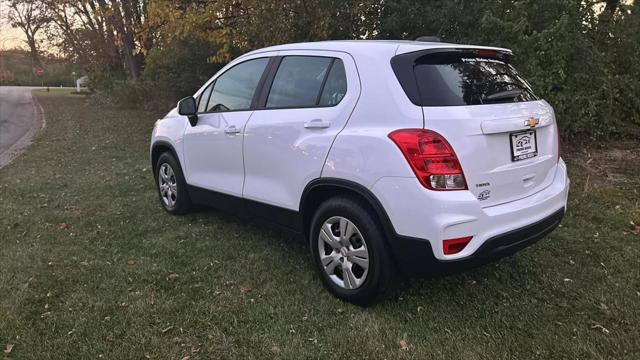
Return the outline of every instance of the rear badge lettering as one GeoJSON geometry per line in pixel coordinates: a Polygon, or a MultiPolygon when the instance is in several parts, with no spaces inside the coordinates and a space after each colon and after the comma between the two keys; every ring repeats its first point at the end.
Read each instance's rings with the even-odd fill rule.
{"type": "Polygon", "coordinates": [[[490,197],[491,191],[489,190],[485,190],[478,194],[477,198],[479,201],[483,201],[489,199],[490,197]]]}
{"type": "Polygon", "coordinates": [[[488,182],[484,182],[486,183],[480,183],[476,184],[476,186],[477,188],[490,186],[490,183],[488,182]]]}

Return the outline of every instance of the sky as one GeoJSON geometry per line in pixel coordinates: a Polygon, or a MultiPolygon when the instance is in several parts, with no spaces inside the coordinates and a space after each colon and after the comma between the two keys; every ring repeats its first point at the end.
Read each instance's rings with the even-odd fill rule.
{"type": "Polygon", "coordinates": [[[8,0],[0,0],[0,50],[3,49],[19,47],[24,47],[24,34],[20,30],[16,29],[12,29],[6,22],[7,22],[6,18],[8,10],[8,0]]]}
{"type": "Polygon", "coordinates": [[[23,33],[17,29],[13,29],[8,26],[1,25],[0,28],[0,50],[8,49],[13,48],[19,47],[21,48],[25,48],[24,37],[23,33]]]}

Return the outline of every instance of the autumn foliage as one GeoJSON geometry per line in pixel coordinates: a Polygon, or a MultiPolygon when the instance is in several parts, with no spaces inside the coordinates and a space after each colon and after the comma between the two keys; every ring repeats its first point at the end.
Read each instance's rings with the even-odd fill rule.
{"type": "Polygon", "coordinates": [[[555,106],[564,138],[590,140],[617,136],[638,137],[640,126],[640,69],[636,64],[640,51],[640,1],[636,0],[445,0],[213,0],[209,1],[165,0],[13,0],[17,7],[37,3],[47,4],[36,8],[48,22],[43,28],[50,44],[75,61],[84,64],[90,72],[94,88],[114,98],[116,102],[136,107],[143,105],[165,108],[181,97],[190,94],[226,62],[249,50],[280,43],[337,39],[413,39],[425,35],[439,36],[444,41],[500,46],[514,49],[516,66],[532,83],[536,91],[555,106]]]}

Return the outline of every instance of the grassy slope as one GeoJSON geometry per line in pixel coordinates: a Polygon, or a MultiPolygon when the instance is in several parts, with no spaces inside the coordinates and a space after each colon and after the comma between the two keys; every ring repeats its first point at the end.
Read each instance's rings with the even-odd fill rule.
{"type": "Polygon", "coordinates": [[[93,358],[101,354],[108,358],[181,358],[195,350],[191,358],[325,358],[534,359],[636,359],[640,351],[640,240],[629,221],[640,223],[638,150],[600,154],[587,164],[587,152],[568,155],[573,184],[570,209],[561,228],[539,244],[501,262],[460,275],[416,281],[398,298],[365,310],[341,302],[328,295],[312,271],[306,247],[298,239],[216,212],[204,212],[182,217],[167,216],[159,207],[148,162],[148,140],[155,117],[148,113],[87,106],[84,98],[54,93],[35,92],[47,115],[47,128],[34,145],[14,163],[0,170],[0,346],[16,344],[8,358],[93,358]],[[604,171],[611,173],[610,180],[593,181],[604,171]],[[619,161],[611,167],[603,156],[617,157],[619,161]],[[409,348],[401,351],[399,341],[405,340],[409,348]]]}

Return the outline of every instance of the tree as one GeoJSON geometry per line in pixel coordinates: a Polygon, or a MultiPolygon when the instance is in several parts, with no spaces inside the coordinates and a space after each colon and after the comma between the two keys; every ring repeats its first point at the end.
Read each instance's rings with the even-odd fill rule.
{"type": "Polygon", "coordinates": [[[143,70],[145,57],[153,45],[153,31],[147,25],[148,16],[147,11],[147,0],[85,0],[79,1],[57,0],[43,0],[52,13],[52,21],[55,25],[50,31],[50,36],[65,53],[88,64],[94,72],[101,73],[105,71],[113,76],[120,77],[127,77],[136,81],[143,70]]]}
{"type": "Polygon", "coordinates": [[[50,17],[47,8],[43,2],[38,0],[10,0],[9,4],[8,19],[12,27],[19,28],[24,34],[26,38],[26,42],[29,48],[33,67],[40,66],[41,62],[38,43],[39,43],[38,37],[44,28],[50,21],[50,17]]]}
{"type": "Polygon", "coordinates": [[[380,0],[220,0],[216,1],[156,0],[150,3],[150,21],[158,27],[159,46],[176,39],[194,38],[203,39],[214,45],[217,51],[209,60],[226,62],[236,55],[253,49],[282,43],[334,39],[355,39],[373,36],[379,18],[380,0]]]}

